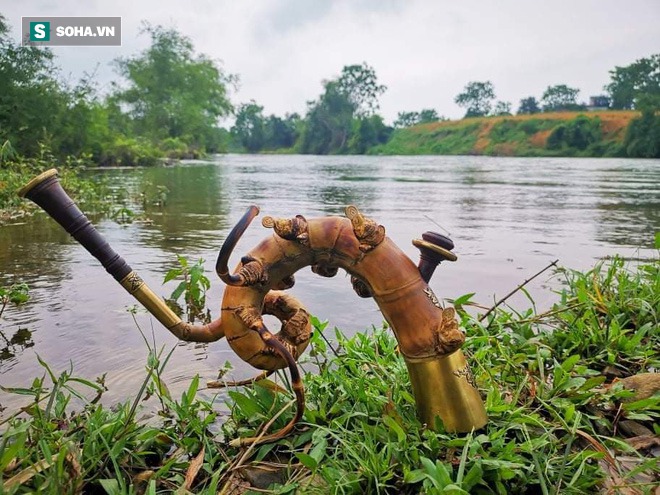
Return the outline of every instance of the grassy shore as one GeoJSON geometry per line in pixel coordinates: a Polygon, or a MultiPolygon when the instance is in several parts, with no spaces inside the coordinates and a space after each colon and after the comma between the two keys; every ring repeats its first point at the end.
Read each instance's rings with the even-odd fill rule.
{"type": "Polygon", "coordinates": [[[402,155],[430,154],[516,156],[627,156],[623,147],[626,130],[632,120],[640,116],[638,111],[603,111],[599,112],[563,112],[526,115],[473,118],[424,124],[396,130],[388,142],[371,150],[371,154],[402,155]]]}
{"type": "Polygon", "coordinates": [[[466,311],[472,304],[470,294],[454,300],[468,337],[465,347],[490,417],[486,428],[463,436],[425,430],[417,419],[405,366],[390,330],[378,329],[346,339],[338,330],[331,348],[321,335],[325,325],[316,320],[312,346],[300,362],[305,374],[307,410],[295,433],[277,442],[255,447],[231,448],[230,439],[258,434],[268,425],[271,432],[285,424],[291,414],[292,396],[284,374],[246,388],[230,388],[227,396],[200,395],[200,378],[195,378],[180,398],[171,397],[162,377],[169,356],[150,346],[144,384],[132,400],[109,409],[98,403],[104,391],[103,379],[87,380],[74,376],[70,370],[58,375],[43,362],[44,375],[20,389],[4,390],[26,396],[26,407],[4,415],[0,460],[4,493],[324,493],[591,493],[608,490],[624,493],[653,493],[660,475],[657,457],[660,411],[658,384],[660,361],[660,262],[632,265],[615,258],[583,273],[562,269],[556,274],[566,284],[555,307],[541,314],[499,307],[484,320],[466,311]],[[159,419],[139,420],[142,400],[149,394],[158,398],[159,419]]]}
{"type": "Polygon", "coordinates": [[[42,155],[36,158],[16,158],[0,160],[0,224],[6,221],[29,214],[36,210],[36,205],[19,197],[16,192],[33,178],[39,174],[51,168],[57,168],[63,186],[76,200],[80,204],[85,206],[86,211],[93,213],[99,212],[108,213],[113,205],[107,199],[109,195],[109,190],[104,182],[84,178],[81,174],[90,163],[86,159],[69,158],[63,161],[58,160],[44,149],[42,155]]]}

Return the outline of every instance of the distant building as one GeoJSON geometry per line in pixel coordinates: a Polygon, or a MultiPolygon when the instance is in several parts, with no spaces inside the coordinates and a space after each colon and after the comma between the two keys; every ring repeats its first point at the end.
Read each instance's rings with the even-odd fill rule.
{"type": "Polygon", "coordinates": [[[610,98],[603,95],[597,96],[591,96],[589,99],[589,104],[585,107],[589,111],[600,111],[609,109],[610,105],[610,98]]]}

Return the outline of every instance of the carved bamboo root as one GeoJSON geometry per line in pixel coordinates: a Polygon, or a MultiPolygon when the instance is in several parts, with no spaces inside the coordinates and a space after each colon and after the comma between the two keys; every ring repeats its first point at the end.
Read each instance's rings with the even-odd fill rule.
{"type": "Polygon", "coordinates": [[[263,218],[262,225],[275,231],[243,257],[232,275],[228,269],[228,261],[242,234],[259,212],[256,206],[251,206],[228,236],[218,256],[216,272],[227,285],[222,302],[220,318],[203,327],[183,323],[106,242],[60,186],[54,169],[31,180],[19,193],[37,203],[103,264],[105,268],[169,330],[179,338],[187,341],[210,342],[226,336],[229,345],[244,361],[267,372],[284,368],[289,368],[297,406],[295,415],[283,429],[270,435],[237,440],[238,444],[262,443],[278,439],[290,432],[304,412],[304,391],[296,361],[309,343],[311,332],[310,316],[297,299],[282,292],[294,284],[293,273],[306,266],[321,276],[334,276],[340,267],[348,272],[355,290],[362,297],[373,297],[393,331],[408,368],[420,418],[433,429],[436,416],[440,416],[447,431],[466,432],[485,425],[487,418],[470,370],[460,349],[465,337],[458,327],[453,309],[443,309],[427,283],[439,259],[456,259],[447,240],[443,241],[446,247],[437,247],[435,238],[414,241],[415,245],[424,250],[420,269],[386,236],[384,227],[365,217],[353,206],[346,207],[346,217],[325,217],[308,220],[300,215],[290,219],[263,218]],[[273,335],[263,323],[262,314],[272,314],[282,322],[281,330],[273,335]]]}

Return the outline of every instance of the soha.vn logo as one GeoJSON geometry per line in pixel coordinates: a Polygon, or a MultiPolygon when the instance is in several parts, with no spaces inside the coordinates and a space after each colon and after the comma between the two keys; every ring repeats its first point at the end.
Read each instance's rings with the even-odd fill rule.
{"type": "Polygon", "coordinates": [[[51,30],[50,29],[50,22],[44,22],[38,21],[36,22],[30,22],[29,29],[29,40],[35,42],[39,42],[50,41],[51,30]]]}

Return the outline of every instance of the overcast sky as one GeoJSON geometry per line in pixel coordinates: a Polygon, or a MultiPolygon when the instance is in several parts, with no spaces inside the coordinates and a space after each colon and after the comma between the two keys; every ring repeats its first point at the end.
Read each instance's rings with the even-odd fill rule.
{"type": "Polygon", "coordinates": [[[493,81],[498,99],[512,102],[514,111],[523,96],[540,96],[548,85],[564,83],[579,88],[582,101],[601,92],[611,69],[660,52],[660,0],[499,0],[495,1],[397,0],[244,0],[37,0],[1,1],[0,11],[11,24],[16,41],[20,39],[20,16],[122,16],[123,47],[54,47],[63,75],[74,80],[98,67],[97,80],[102,87],[115,77],[110,61],[118,56],[133,56],[148,45],[147,36],[139,36],[140,21],[173,26],[192,39],[196,49],[219,61],[226,72],[240,75],[240,87],[231,94],[234,104],[255,99],[269,113],[305,112],[307,102],[321,94],[321,80],[336,77],[344,65],[366,62],[375,68],[380,82],[389,88],[381,98],[381,113],[390,123],[399,111],[432,108],[450,118],[460,118],[464,112],[452,101],[468,81],[493,81]]]}

